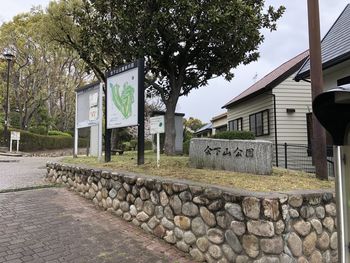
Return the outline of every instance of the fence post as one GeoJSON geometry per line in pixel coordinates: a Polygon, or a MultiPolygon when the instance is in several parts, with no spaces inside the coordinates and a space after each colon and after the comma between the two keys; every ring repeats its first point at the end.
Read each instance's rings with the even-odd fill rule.
{"type": "Polygon", "coordinates": [[[285,166],[286,170],[288,168],[287,161],[288,163],[287,150],[287,143],[284,143],[284,148],[285,162],[285,166]]]}

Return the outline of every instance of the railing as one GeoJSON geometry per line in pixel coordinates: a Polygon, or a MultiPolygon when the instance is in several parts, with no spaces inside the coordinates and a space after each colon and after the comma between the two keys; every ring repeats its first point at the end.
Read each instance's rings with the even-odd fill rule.
{"type": "MultiPolygon", "coordinates": [[[[278,167],[282,167],[288,169],[304,171],[310,173],[315,173],[315,167],[313,163],[312,156],[312,152],[311,148],[307,145],[293,144],[289,144],[286,143],[277,145],[278,159],[278,167]]],[[[333,146],[327,146],[327,158],[328,174],[330,177],[334,177],[333,146]]],[[[273,145],[273,165],[277,166],[276,161],[275,153],[276,149],[275,145],[273,145]]]]}

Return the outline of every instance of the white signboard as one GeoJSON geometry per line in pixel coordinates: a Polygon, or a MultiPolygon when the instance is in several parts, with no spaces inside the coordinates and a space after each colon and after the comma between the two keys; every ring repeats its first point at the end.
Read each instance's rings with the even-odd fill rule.
{"type": "Polygon", "coordinates": [[[116,73],[107,78],[107,129],[139,125],[138,124],[138,69],[136,66],[136,62],[120,69],[120,72],[116,71],[116,73]]]}
{"type": "Polygon", "coordinates": [[[96,92],[89,95],[89,121],[96,121],[98,118],[98,93],[96,92]]]}
{"type": "Polygon", "coordinates": [[[12,152],[12,147],[13,141],[17,141],[17,153],[19,150],[19,146],[20,136],[20,132],[12,131],[11,130],[10,141],[10,152],[12,152]]]}
{"type": "Polygon", "coordinates": [[[77,127],[82,128],[94,126],[99,124],[99,111],[100,105],[99,99],[101,90],[100,89],[100,85],[101,84],[97,83],[83,87],[77,91],[77,127]]]}
{"type": "Polygon", "coordinates": [[[157,116],[155,117],[151,117],[150,120],[150,132],[151,134],[164,133],[165,131],[165,125],[164,116],[157,116]]]}
{"type": "Polygon", "coordinates": [[[9,139],[14,140],[15,140],[19,141],[20,139],[20,132],[12,131],[11,132],[11,138],[9,139]]]}

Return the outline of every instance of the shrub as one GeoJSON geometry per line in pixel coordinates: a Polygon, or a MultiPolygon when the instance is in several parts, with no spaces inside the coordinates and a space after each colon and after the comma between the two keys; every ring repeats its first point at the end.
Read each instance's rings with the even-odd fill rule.
{"type": "MultiPolygon", "coordinates": [[[[21,130],[15,130],[21,132],[20,149],[22,151],[28,151],[26,152],[45,150],[52,150],[56,149],[73,148],[74,146],[74,138],[66,136],[49,136],[36,134],[29,132],[21,130]]],[[[79,147],[86,147],[88,143],[88,140],[79,138],[79,147]]],[[[0,129],[1,136],[3,131],[0,129]]]]}
{"type": "Polygon", "coordinates": [[[122,149],[126,151],[130,151],[131,149],[130,142],[123,142],[122,145],[122,149]]]}
{"type": "Polygon", "coordinates": [[[184,142],[183,145],[183,154],[188,155],[189,155],[190,140],[188,140],[184,142]]]}
{"type": "Polygon", "coordinates": [[[55,130],[51,130],[53,131],[49,131],[48,134],[50,136],[61,136],[72,137],[72,135],[68,133],[55,130]]]}
{"type": "Polygon", "coordinates": [[[255,135],[252,132],[248,131],[224,131],[211,136],[211,138],[220,139],[227,139],[232,140],[236,139],[243,140],[253,140],[255,139],[255,135]]]}
{"type": "Polygon", "coordinates": [[[29,131],[32,133],[43,135],[47,135],[47,128],[44,126],[37,126],[29,128],[29,131]]]}
{"type": "Polygon", "coordinates": [[[130,142],[130,146],[131,150],[136,150],[137,142],[137,140],[130,140],[129,144],[130,142]]]}
{"type": "Polygon", "coordinates": [[[153,146],[152,141],[146,140],[145,143],[145,150],[152,150],[153,146]]]}

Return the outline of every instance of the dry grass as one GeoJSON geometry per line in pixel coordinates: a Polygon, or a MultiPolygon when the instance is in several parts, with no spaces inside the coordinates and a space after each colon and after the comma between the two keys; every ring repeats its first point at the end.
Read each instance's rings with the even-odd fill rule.
{"type": "Polygon", "coordinates": [[[141,166],[136,165],[136,152],[127,152],[120,156],[113,156],[111,163],[99,163],[96,158],[88,157],[80,157],[76,159],[69,157],[63,159],[63,163],[83,165],[98,168],[106,168],[121,171],[126,171],[171,178],[190,180],[210,184],[221,185],[227,187],[241,188],[247,190],[266,192],[279,191],[287,191],[303,189],[317,189],[334,188],[334,181],[322,181],[317,179],[315,175],[297,171],[293,171],[274,167],[272,175],[266,176],[226,171],[203,169],[198,169],[190,168],[188,164],[188,157],[178,156],[173,157],[161,156],[161,168],[156,168],[156,157],[154,153],[150,152],[146,152],[145,157],[145,164],[141,166]]]}

